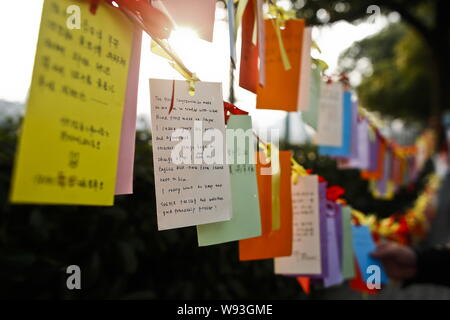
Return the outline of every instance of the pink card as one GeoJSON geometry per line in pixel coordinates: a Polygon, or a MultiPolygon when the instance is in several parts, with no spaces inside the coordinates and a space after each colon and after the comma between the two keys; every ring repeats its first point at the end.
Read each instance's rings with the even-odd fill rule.
{"type": "Polygon", "coordinates": [[[133,177],[134,161],[135,145],[136,123],[137,101],[137,97],[139,77],[139,72],[141,51],[142,31],[137,29],[134,30],[132,51],[130,56],[130,60],[127,85],[122,123],[121,137],[117,169],[115,195],[117,195],[133,193],[133,177]]]}
{"type": "Polygon", "coordinates": [[[210,42],[213,42],[213,35],[215,16],[216,0],[152,0],[152,5],[166,14],[178,28],[189,28],[196,32],[200,38],[210,42]]]}

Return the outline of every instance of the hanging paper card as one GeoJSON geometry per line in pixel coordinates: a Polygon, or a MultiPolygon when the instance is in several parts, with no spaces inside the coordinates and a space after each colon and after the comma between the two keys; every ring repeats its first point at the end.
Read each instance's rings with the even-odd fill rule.
{"type": "Polygon", "coordinates": [[[279,151],[277,147],[272,145],[270,149],[270,156],[272,175],[271,174],[272,183],[271,181],[272,187],[271,195],[272,199],[272,220],[271,227],[272,231],[278,230],[280,228],[281,220],[281,215],[280,210],[281,212],[280,199],[281,188],[280,173],[280,162],[279,151]]]}
{"type": "Polygon", "coordinates": [[[46,0],[44,3],[32,81],[26,114],[21,131],[12,184],[11,201],[17,203],[75,204],[92,205],[113,205],[123,110],[124,105],[133,32],[133,27],[126,17],[116,8],[106,5],[100,5],[95,16],[89,12],[89,3],[65,0],[46,0]],[[83,18],[80,30],[66,28],[66,7],[75,4],[80,7],[80,13],[83,18]]]}
{"type": "Polygon", "coordinates": [[[280,151],[280,184],[281,188],[280,197],[281,221],[281,225],[279,229],[275,231],[271,230],[271,176],[262,174],[261,169],[265,167],[261,165],[261,159],[264,159],[264,155],[259,152],[257,163],[257,172],[262,228],[262,236],[239,241],[239,248],[240,260],[249,260],[268,259],[276,257],[292,255],[292,211],[291,188],[291,153],[288,151],[280,151]]]}
{"type": "Polygon", "coordinates": [[[265,62],[264,64],[265,58],[265,27],[263,9],[264,0],[256,0],[256,9],[257,31],[258,33],[257,38],[257,42],[259,61],[259,84],[264,87],[265,84],[265,62]]]}
{"type": "Polygon", "coordinates": [[[275,258],[274,262],[276,274],[296,275],[303,274],[313,274],[317,275],[322,273],[321,256],[321,246],[320,242],[321,238],[319,204],[319,189],[318,178],[315,174],[310,176],[300,177],[297,183],[292,183],[293,229],[293,242],[292,255],[288,257],[275,258]]]}
{"type": "Polygon", "coordinates": [[[350,132],[351,138],[350,137],[351,143],[351,147],[349,159],[357,159],[359,154],[358,143],[358,103],[356,102],[352,102],[351,129],[351,134],[350,132]]]}
{"type": "Polygon", "coordinates": [[[311,56],[312,32],[312,27],[307,27],[309,28],[305,28],[303,40],[302,52],[301,59],[300,75],[298,101],[298,111],[305,111],[309,109],[309,103],[311,75],[311,67],[312,63],[311,56]]]}
{"type": "Polygon", "coordinates": [[[389,191],[390,191],[388,187],[391,176],[391,162],[392,164],[391,156],[392,152],[391,152],[390,148],[387,148],[385,153],[382,178],[376,182],[376,186],[379,194],[383,197],[388,197],[390,196],[389,191]]]}
{"type": "Polygon", "coordinates": [[[352,220],[351,208],[345,205],[342,209],[342,232],[343,236],[342,269],[342,275],[344,279],[350,279],[355,277],[355,272],[354,265],[352,237],[352,229],[351,218],[352,220]]]}
{"type": "Polygon", "coordinates": [[[327,182],[319,182],[319,200],[320,222],[320,232],[321,238],[320,236],[321,252],[321,258],[322,266],[321,264],[322,273],[315,275],[313,274],[308,276],[312,279],[322,279],[328,276],[329,271],[328,260],[328,243],[327,239],[328,235],[327,230],[327,207],[326,209],[327,200],[326,196],[327,192],[327,182]]]}
{"type": "Polygon", "coordinates": [[[244,115],[231,115],[228,121],[227,128],[227,153],[230,158],[229,165],[231,184],[231,196],[233,213],[230,221],[207,224],[197,226],[197,232],[199,245],[203,246],[256,237],[261,235],[261,219],[259,207],[258,192],[256,177],[256,168],[254,156],[254,148],[251,117],[244,115]]]}
{"type": "Polygon", "coordinates": [[[285,30],[280,30],[285,48],[291,65],[291,69],[285,71],[280,52],[280,48],[273,21],[271,20],[265,20],[265,31],[266,35],[265,42],[265,67],[266,77],[264,86],[258,85],[257,90],[257,109],[266,109],[281,110],[293,112],[297,111],[298,99],[298,92],[300,77],[300,65],[302,49],[304,26],[304,20],[287,20],[285,30]]]}
{"type": "Polygon", "coordinates": [[[358,112],[357,110],[358,106],[356,103],[352,103],[351,129],[350,136],[351,143],[350,152],[349,156],[344,158],[337,158],[337,167],[340,169],[345,169],[352,168],[351,164],[353,164],[352,161],[358,161],[358,142],[359,137],[358,132],[358,112]]]}
{"type": "Polygon", "coordinates": [[[380,145],[380,142],[373,128],[369,126],[368,137],[369,135],[369,164],[367,170],[367,171],[372,172],[376,171],[377,169],[378,161],[378,157],[380,145]]]}
{"type": "Polygon", "coordinates": [[[134,32],[133,41],[133,45],[131,54],[127,85],[127,90],[125,100],[125,105],[122,122],[120,145],[118,163],[115,195],[124,194],[129,194],[133,193],[133,175],[134,161],[135,143],[136,125],[137,103],[137,97],[139,77],[139,72],[141,49],[142,31],[136,27],[134,32]]]}
{"type": "Polygon", "coordinates": [[[211,42],[213,41],[213,35],[215,15],[216,1],[217,0],[152,0],[152,4],[154,7],[159,9],[169,17],[177,28],[191,29],[202,39],[211,42]]]}
{"type": "Polygon", "coordinates": [[[343,106],[341,134],[342,140],[339,147],[333,146],[329,146],[323,145],[319,146],[319,154],[337,157],[349,157],[351,152],[351,142],[352,138],[351,134],[352,128],[352,109],[351,92],[347,91],[343,95],[343,106]]]}
{"type": "Polygon", "coordinates": [[[313,281],[320,280],[320,281],[328,275],[328,267],[327,230],[327,222],[326,218],[327,210],[326,205],[327,201],[326,197],[327,187],[327,183],[323,182],[319,182],[319,210],[320,232],[320,250],[321,258],[320,256],[321,264],[321,273],[315,274],[298,274],[294,275],[290,274],[284,274],[287,276],[292,276],[299,277],[306,276],[313,280],[313,281]]]}
{"type": "Polygon", "coordinates": [[[302,117],[303,121],[314,129],[317,130],[319,103],[322,79],[321,72],[319,68],[316,67],[311,70],[310,88],[309,101],[309,108],[306,110],[301,112],[302,117]]]}
{"type": "Polygon", "coordinates": [[[392,178],[396,186],[400,186],[401,184],[401,170],[400,165],[401,167],[401,162],[400,157],[396,154],[394,154],[392,162],[392,178]]]}
{"type": "Polygon", "coordinates": [[[258,49],[256,44],[254,44],[252,40],[256,25],[255,22],[255,8],[254,1],[250,0],[247,5],[242,18],[241,54],[240,67],[239,86],[250,91],[256,93],[258,82],[258,49]]]}
{"type": "Polygon", "coordinates": [[[372,237],[369,227],[364,225],[357,226],[353,224],[352,228],[353,248],[360,270],[359,271],[364,281],[367,282],[368,278],[374,274],[378,274],[380,277],[380,283],[387,283],[387,278],[380,261],[372,257],[371,257],[370,253],[375,250],[375,244],[372,237]]]}
{"type": "Polygon", "coordinates": [[[359,140],[358,149],[358,159],[357,164],[359,169],[364,170],[368,169],[370,161],[369,157],[370,155],[369,131],[369,126],[367,120],[363,119],[358,123],[358,142],[359,140]]]}
{"type": "Polygon", "coordinates": [[[385,140],[380,138],[377,133],[376,142],[372,144],[371,149],[371,160],[370,158],[371,163],[370,170],[362,171],[361,174],[362,178],[367,180],[371,179],[372,180],[378,180],[382,178],[384,167],[384,161],[386,146],[385,140]]]}
{"type": "Polygon", "coordinates": [[[327,287],[333,286],[342,283],[343,280],[341,270],[341,263],[339,255],[339,235],[337,232],[338,229],[337,224],[338,215],[337,214],[337,207],[332,203],[328,201],[327,206],[327,215],[326,219],[327,227],[327,253],[328,273],[324,280],[324,286],[327,287]]]}
{"type": "Polygon", "coordinates": [[[342,223],[343,225],[342,216],[342,207],[339,203],[333,202],[332,203],[334,207],[335,221],[336,236],[337,238],[338,252],[338,256],[341,263],[342,265],[343,247],[343,230],[342,223]]]}
{"type": "Polygon", "coordinates": [[[189,96],[189,83],[185,81],[150,79],[152,126],[152,139],[158,223],[158,229],[163,230],[223,221],[231,220],[231,202],[228,166],[225,163],[225,150],[223,140],[225,134],[222,89],[220,83],[197,82],[194,96],[189,96]]]}
{"type": "Polygon", "coordinates": [[[341,147],[343,139],[343,88],[341,83],[338,82],[334,83],[321,85],[321,90],[318,117],[318,127],[316,139],[317,139],[316,144],[323,146],[328,146],[341,147]]]}
{"type": "MultiPolygon", "coordinates": [[[[342,159],[342,161],[338,162],[339,166],[337,167],[340,169],[355,169],[366,170],[369,166],[370,146],[368,134],[368,125],[367,120],[362,118],[356,122],[356,131],[354,135],[352,132],[352,153],[349,159],[342,159]],[[354,148],[358,149],[354,152],[354,148]],[[354,147],[354,141],[356,145],[354,147]]],[[[352,131],[353,133],[353,126],[352,131]]]]}

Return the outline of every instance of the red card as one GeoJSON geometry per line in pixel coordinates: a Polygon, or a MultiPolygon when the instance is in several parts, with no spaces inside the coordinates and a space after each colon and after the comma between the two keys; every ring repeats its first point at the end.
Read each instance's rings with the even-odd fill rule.
{"type": "Polygon", "coordinates": [[[254,0],[250,0],[247,5],[242,18],[242,29],[241,52],[239,86],[256,94],[258,82],[258,48],[252,41],[253,35],[255,31],[255,20],[256,16],[255,9],[255,4],[254,0]]]}

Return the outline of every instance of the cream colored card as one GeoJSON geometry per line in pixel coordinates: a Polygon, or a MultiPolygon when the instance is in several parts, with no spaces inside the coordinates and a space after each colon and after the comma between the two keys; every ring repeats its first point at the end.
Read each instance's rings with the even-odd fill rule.
{"type": "Polygon", "coordinates": [[[189,95],[189,84],[185,81],[150,79],[152,131],[152,141],[157,208],[158,224],[158,229],[163,230],[230,220],[232,215],[229,168],[226,163],[224,113],[221,83],[196,82],[194,97],[189,95]]]}

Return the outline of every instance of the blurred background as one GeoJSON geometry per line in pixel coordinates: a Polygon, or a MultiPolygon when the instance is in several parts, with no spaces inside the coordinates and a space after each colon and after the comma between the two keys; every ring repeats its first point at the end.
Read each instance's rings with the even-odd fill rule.
{"type": "MultiPolygon", "coordinates": [[[[30,84],[43,0],[16,0],[0,4],[0,131],[0,298],[121,299],[228,299],[235,298],[270,299],[359,299],[368,297],[349,290],[347,284],[326,290],[315,286],[310,295],[305,295],[295,279],[273,275],[273,261],[239,262],[237,242],[198,248],[195,227],[157,232],[151,144],[149,78],[182,79],[163,59],[151,53],[149,36],[143,35],[139,89],[134,190],[134,195],[117,196],[114,207],[42,206],[12,206],[7,202],[18,131],[30,84]],[[66,287],[66,266],[78,264],[82,271],[82,291],[69,291],[66,287]]],[[[322,51],[314,54],[329,65],[328,75],[347,74],[361,104],[382,120],[384,134],[404,145],[411,144],[424,127],[433,126],[444,132],[450,125],[449,116],[445,114],[450,108],[450,63],[450,22],[445,15],[450,9],[446,0],[407,0],[364,1],[297,0],[277,2],[287,8],[295,8],[298,16],[314,27],[313,38],[322,51]]],[[[320,173],[332,184],[339,184],[346,189],[345,199],[356,209],[383,217],[402,212],[410,206],[424,185],[424,177],[435,168],[431,160],[415,185],[401,190],[391,201],[373,199],[368,191],[367,182],[360,179],[357,171],[336,169],[335,161],[318,155],[315,147],[309,144],[313,130],[302,122],[301,114],[255,109],[255,96],[238,86],[237,69],[232,77],[230,72],[227,16],[224,2],[218,0],[213,44],[196,38],[174,37],[172,43],[188,66],[203,80],[223,82],[224,99],[251,113],[255,128],[282,128],[282,147],[294,150],[296,159],[303,165],[320,173]]],[[[436,286],[415,286],[405,289],[390,284],[382,293],[369,299],[418,299],[423,298],[450,299],[450,289],[436,286]]],[[[446,196],[450,191],[450,183],[447,177],[438,197],[438,210],[427,244],[441,243],[450,239],[450,200],[446,196]]]]}

